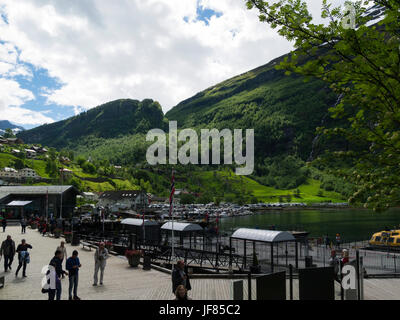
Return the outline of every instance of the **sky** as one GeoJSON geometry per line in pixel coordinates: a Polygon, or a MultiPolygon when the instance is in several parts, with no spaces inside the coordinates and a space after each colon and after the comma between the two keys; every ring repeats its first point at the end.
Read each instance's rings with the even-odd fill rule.
{"type": "MultiPolygon", "coordinates": [[[[244,0],[24,0],[0,0],[0,120],[8,120],[29,129],[45,123],[50,123],[64,119],[112,100],[126,98],[142,100],[148,98],[158,101],[166,112],[183,100],[189,98],[197,93],[222,81],[267,63],[271,60],[292,50],[292,45],[265,24],[258,21],[256,10],[247,10],[244,0]]],[[[311,11],[317,17],[323,0],[307,0],[311,11]]]]}

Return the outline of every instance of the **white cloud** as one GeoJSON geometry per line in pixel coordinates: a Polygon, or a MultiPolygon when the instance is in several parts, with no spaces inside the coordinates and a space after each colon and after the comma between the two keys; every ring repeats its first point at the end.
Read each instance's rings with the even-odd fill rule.
{"type": "Polygon", "coordinates": [[[0,78],[0,86],[1,90],[0,97],[0,119],[8,120],[18,124],[37,124],[50,123],[54,121],[50,118],[45,116],[41,113],[29,110],[21,107],[25,102],[32,100],[35,98],[31,91],[21,88],[17,81],[8,79],[0,78]]]}
{"type": "MultiPolygon", "coordinates": [[[[121,98],[132,98],[136,99],[151,98],[158,100],[166,111],[181,101],[214,84],[263,64],[289,51],[292,46],[266,25],[259,22],[256,11],[247,11],[245,1],[231,0],[200,0],[202,6],[223,13],[220,18],[212,17],[207,25],[202,21],[196,20],[197,0],[122,0],[116,1],[94,0],[0,0],[4,6],[9,24],[0,23],[0,40],[4,40],[21,49],[20,59],[47,70],[50,76],[59,79],[64,85],[59,89],[45,92],[49,102],[74,107],[77,112],[81,107],[90,108],[111,100],[121,98]],[[188,23],[183,20],[188,17],[188,23]]],[[[12,72],[7,63],[13,63],[5,61],[0,67],[0,72],[12,72]]],[[[309,0],[315,10],[320,8],[320,1],[309,0]]],[[[12,60],[14,56],[9,53],[5,56],[12,60]]]]}

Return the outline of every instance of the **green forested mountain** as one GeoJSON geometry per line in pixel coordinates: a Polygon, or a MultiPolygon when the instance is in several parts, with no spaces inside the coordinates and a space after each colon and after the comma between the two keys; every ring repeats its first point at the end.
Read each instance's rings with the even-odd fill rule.
{"type": "Polygon", "coordinates": [[[191,98],[180,103],[165,115],[170,120],[178,120],[178,127],[186,127],[255,129],[255,152],[259,162],[268,157],[280,156],[289,154],[298,155],[302,160],[307,160],[311,152],[316,129],[324,120],[328,120],[328,108],[335,104],[337,96],[321,82],[317,81],[304,82],[304,78],[296,76],[288,76],[282,71],[276,70],[275,66],[283,59],[279,58],[268,64],[223,82],[201,92],[191,98]]]}
{"type": "MultiPolygon", "coordinates": [[[[180,103],[164,116],[158,103],[151,100],[138,101],[134,100],[117,100],[95,108],[69,119],[23,132],[18,135],[28,143],[39,143],[46,146],[73,150],[77,156],[91,157],[95,161],[104,161],[130,168],[133,177],[137,179],[135,172],[140,168],[154,173],[151,179],[143,179],[150,183],[154,190],[167,190],[168,186],[160,185],[160,181],[168,181],[169,170],[165,168],[150,168],[146,163],[145,155],[148,144],[145,140],[145,133],[152,128],[160,128],[167,131],[167,120],[177,120],[179,129],[187,128],[248,129],[255,129],[255,153],[256,161],[254,174],[251,178],[261,185],[278,190],[294,190],[299,187],[312,184],[313,196],[323,200],[323,190],[328,192],[335,191],[347,197],[351,192],[351,187],[331,176],[324,173],[324,168],[307,168],[306,162],[334,144],[342,144],[317,137],[316,128],[321,125],[327,126],[335,120],[330,118],[328,109],[336,104],[338,97],[320,81],[312,80],[307,82],[301,77],[287,74],[274,68],[285,57],[281,57],[265,65],[211,87],[180,103]]],[[[194,170],[207,172],[224,170],[223,166],[202,166],[189,169],[178,165],[177,169],[188,174],[194,170]]],[[[197,183],[183,183],[186,189],[201,193],[202,188],[196,190],[197,183]]]]}
{"type": "Polygon", "coordinates": [[[164,116],[159,103],[149,99],[141,101],[127,99],[122,99],[107,103],[68,119],[51,124],[47,124],[27,131],[21,132],[18,136],[28,143],[38,143],[46,146],[58,148],[69,148],[75,150],[80,146],[84,145],[89,141],[103,139],[113,139],[123,136],[141,133],[145,133],[152,128],[163,128],[164,124],[163,120],[164,116]]]}

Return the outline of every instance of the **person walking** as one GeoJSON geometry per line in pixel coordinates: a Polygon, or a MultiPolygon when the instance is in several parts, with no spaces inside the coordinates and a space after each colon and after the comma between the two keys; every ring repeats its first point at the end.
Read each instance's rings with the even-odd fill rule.
{"type": "Polygon", "coordinates": [[[330,239],[328,235],[326,235],[325,238],[325,248],[331,247],[330,246],[330,239]]]}
{"type": "Polygon", "coordinates": [[[334,250],[331,251],[331,256],[329,260],[329,266],[332,267],[333,267],[334,275],[334,279],[338,282],[340,283],[339,276],[338,277],[339,271],[339,260],[336,255],[336,251],[334,250]]]}
{"type": "Polygon", "coordinates": [[[26,217],[22,217],[21,222],[20,220],[21,228],[21,234],[25,234],[26,232],[26,228],[27,222],[25,218],[26,217]]]}
{"type": "Polygon", "coordinates": [[[4,234],[7,226],[7,219],[4,217],[3,216],[2,223],[3,232],[4,234]]]}
{"type": "MultiPolygon", "coordinates": [[[[68,257],[67,252],[65,245],[65,242],[63,241],[61,241],[60,246],[59,246],[55,249],[58,250],[62,252],[61,264],[62,262],[63,264],[64,258],[66,261],[68,257]]],[[[62,275],[62,278],[64,278],[64,275],[62,275]]]]}
{"type": "Polygon", "coordinates": [[[341,240],[340,234],[336,234],[336,244],[338,248],[340,248],[341,240]]]}
{"type": "Polygon", "coordinates": [[[61,282],[61,278],[64,274],[68,276],[68,272],[64,271],[62,268],[62,262],[61,258],[62,256],[62,252],[58,250],[56,250],[55,254],[51,261],[50,261],[49,265],[54,265],[57,277],[56,278],[56,300],[61,300],[62,287],[61,282]]]}
{"type": "Polygon", "coordinates": [[[26,274],[26,269],[27,263],[31,262],[30,261],[30,257],[29,254],[28,249],[32,249],[32,246],[29,244],[27,244],[25,239],[21,239],[21,244],[19,244],[16,251],[18,254],[18,256],[19,264],[17,269],[15,275],[17,278],[20,269],[23,267],[23,277],[27,277],[26,274]]]}
{"type": "Polygon", "coordinates": [[[12,239],[10,235],[8,235],[6,240],[3,241],[0,250],[0,257],[4,255],[4,272],[7,272],[9,268],[11,271],[11,266],[16,252],[15,243],[12,239]]]}
{"type": "Polygon", "coordinates": [[[71,257],[68,258],[66,262],[66,269],[68,270],[69,274],[69,300],[82,300],[78,297],[77,292],[79,277],[79,268],[81,268],[80,259],[79,261],[78,255],[78,251],[74,250],[71,257]],[[74,294],[72,299],[72,289],[74,294]]]}
{"type": "Polygon", "coordinates": [[[103,285],[103,280],[104,270],[106,265],[106,261],[109,257],[108,251],[105,247],[105,243],[101,242],[96,250],[94,257],[95,261],[94,281],[93,286],[97,286],[98,280],[98,272],[100,268],[100,285],[103,285]]]}
{"type": "Polygon", "coordinates": [[[177,262],[177,264],[172,273],[172,291],[175,295],[177,289],[179,285],[183,285],[184,286],[186,290],[191,290],[190,282],[187,274],[185,271],[185,266],[184,262],[181,260],[177,262]]]}

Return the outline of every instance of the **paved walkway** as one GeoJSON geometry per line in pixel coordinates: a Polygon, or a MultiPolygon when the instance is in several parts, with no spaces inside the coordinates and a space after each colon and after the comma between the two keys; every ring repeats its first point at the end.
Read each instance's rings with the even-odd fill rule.
{"type": "MultiPolygon", "coordinates": [[[[160,287],[165,289],[170,288],[164,293],[163,298],[168,299],[173,299],[171,288],[170,275],[154,270],[148,271],[144,271],[140,268],[135,269],[130,268],[124,257],[111,256],[107,261],[104,278],[104,286],[93,287],[94,257],[94,250],[90,251],[81,247],[73,247],[67,244],[67,252],[70,257],[74,249],[78,250],[82,267],[79,272],[80,276],[78,290],[78,294],[82,299],[89,300],[106,299],[104,300],[123,299],[151,299],[153,292],[158,292],[160,287]]],[[[0,290],[0,300],[10,299],[27,300],[38,300],[47,299],[47,295],[41,293],[41,281],[43,277],[41,273],[42,267],[49,263],[55,251],[61,240],[48,237],[42,237],[37,230],[32,230],[27,227],[27,234],[21,235],[19,227],[8,227],[5,233],[0,233],[0,241],[2,242],[8,234],[11,235],[17,246],[23,238],[34,248],[30,250],[31,260],[27,267],[27,278],[22,278],[22,269],[17,279],[14,274],[18,264],[16,255],[13,263],[11,272],[4,273],[3,260],[0,263],[0,276],[6,274],[5,287],[0,290]]],[[[62,282],[63,290],[62,295],[62,299],[68,299],[68,278],[66,277],[62,282]]]]}
{"type": "MultiPolygon", "coordinates": [[[[141,267],[137,268],[131,268],[124,257],[111,256],[107,262],[103,286],[93,287],[94,255],[94,250],[90,251],[81,247],[73,247],[66,244],[68,255],[74,250],[78,250],[82,266],[80,273],[78,295],[84,300],[172,300],[171,284],[170,275],[155,270],[143,271],[141,267]]],[[[0,263],[0,276],[5,275],[5,287],[0,290],[0,300],[46,300],[49,296],[41,293],[42,267],[48,264],[61,240],[42,236],[35,230],[27,229],[27,234],[20,235],[20,227],[8,227],[5,234],[0,232],[0,243],[4,240],[7,234],[11,235],[17,246],[23,238],[34,247],[31,251],[31,262],[27,268],[27,278],[15,277],[15,271],[18,265],[16,257],[11,271],[5,274],[3,270],[3,259],[0,263]]],[[[230,300],[232,295],[231,291],[232,281],[228,279],[191,279],[192,290],[189,295],[195,300],[230,300]]],[[[400,279],[365,279],[365,300],[378,299],[400,299],[400,279]]],[[[63,289],[62,299],[68,299],[68,278],[62,280],[63,289]]],[[[298,299],[297,280],[294,280],[294,298],[298,299]]],[[[254,280],[252,286],[252,298],[256,296],[256,286],[254,280]]],[[[244,297],[247,298],[247,281],[244,281],[244,297]]],[[[336,299],[341,298],[337,295],[340,287],[336,286],[336,299]]],[[[289,288],[286,292],[289,296],[289,288]]]]}

